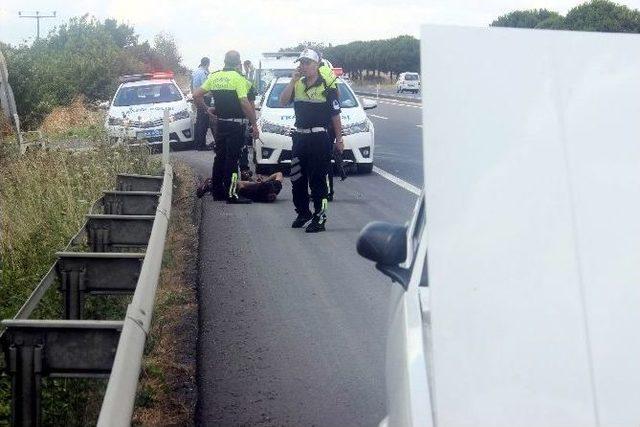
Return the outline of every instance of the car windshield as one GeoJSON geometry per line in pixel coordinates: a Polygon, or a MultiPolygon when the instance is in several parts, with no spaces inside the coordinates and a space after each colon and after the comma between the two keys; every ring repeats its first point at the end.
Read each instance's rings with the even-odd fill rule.
{"type": "MultiPolygon", "coordinates": [[[[358,103],[352,92],[346,84],[340,82],[337,83],[341,108],[352,108],[358,106],[358,103]]],[[[276,83],[270,92],[267,101],[267,107],[272,108],[292,108],[293,104],[291,103],[284,107],[280,107],[279,98],[281,93],[287,85],[287,83],[276,83]]]]}
{"type": "Polygon", "coordinates": [[[182,100],[182,96],[176,86],[172,83],[162,83],[158,84],[154,84],[134,86],[122,86],[116,95],[113,104],[115,106],[126,106],[146,104],[170,102],[182,100]]]}
{"type": "Polygon", "coordinates": [[[419,78],[418,74],[406,74],[405,76],[405,80],[410,81],[414,81],[419,80],[419,78]]]}
{"type": "Polygon", "coordinates": [[[289,77],[293,73],[294,69],[259,69],[257,75],[257,85],[256,83],[258,93],[264,93],[273,79],[280,77],[289,77]]]}

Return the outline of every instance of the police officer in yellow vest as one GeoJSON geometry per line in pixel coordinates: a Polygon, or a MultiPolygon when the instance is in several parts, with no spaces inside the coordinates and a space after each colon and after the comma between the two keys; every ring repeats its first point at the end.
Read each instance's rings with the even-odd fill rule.
{"type": "Polygon", "coordinates": [[[214,100],[214,109],[210,109],[217,117],[217,129],[215,139],[215,155],[212,173],[213,196],[216,201],[226,199],[228,203],[252,203],[248,200],[237,195],[237,183],[239,179],[238,163],[242,148],[245,142],[244,135],[246,126],[251,125],[253,138],[258,138],[259,134],[256,122],[255,111],[250,101],[255,100],[255,93],[250,82],[241,74],[241,62],[239,53],[233,50],[226,53],[223,70],[211,73],[201,87],[194,92],[194,100],[198,106],[204,106],[203,95],[210,91],[214,100]]]}
{"type": "Polygon", "coordinates": [[[299,68],[293,73],[291,81],[283,91],[280,97],[280,104],[284,106],[293,101],[296,119],[295,124],[296,129],[292,134],[293,141],[291,167],[291,178],[293,190],[293,201],[298,215],[292,224],[292,228],[302,228],[307,222],[306,232],[314,233],[325,230],[328,188],[327,177],[331,163],[332,140],[330,139],[328,126],[331,126],[336,137],[336,149],[340,151],[344,149],[340,116],[340,106],[335,79],[328,83],[319,72],[320,56],[313,49],[305,49],[297,60],[300,64],[299,68]],[[309,186],[314,207],[314,214],[309,210],[309,186]]]}

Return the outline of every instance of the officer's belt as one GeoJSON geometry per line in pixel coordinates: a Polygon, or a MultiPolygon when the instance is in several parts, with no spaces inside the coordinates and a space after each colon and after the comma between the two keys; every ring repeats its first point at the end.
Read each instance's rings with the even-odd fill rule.
{"type": "Polygon", "coordinates": [[[239,123],[248,123],[248,119],[244,118],[218,118],[219,121],[223,121],[239,123]]]}
{"type": "Polygon", "coordinates": [[[323,132],[327,132],[327,129],[324,127],[315,127],[311,128],[296,128],[295,132],[306,134],[323,132]]]}

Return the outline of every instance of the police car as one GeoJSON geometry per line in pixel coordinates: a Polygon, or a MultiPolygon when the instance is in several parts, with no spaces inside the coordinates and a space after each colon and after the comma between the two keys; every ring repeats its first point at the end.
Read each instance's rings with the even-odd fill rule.
{"type": "MultiPolygon", "coordinates": [[[[276,169],[290,165],[292,144],[291,133],[294,129],[295,117],[293,103],[281,108],[279,100],[280,95],[290,81],[290,77],[273,78],[260,104],[256,107],[261,110],[258,125],[260,132],[260,139],[255,141],[254,161],[257,173],[268,173],[276,169]]],[[[374,127],[364,110],[375,108],[377,104],[371,100],[358,100],[351,88],[342,80],[338,77],[337,84],[340,100],[344,145],[343,160],[354,165],[359,173],[371,173],[373,166],[374,144],[374,127]]]]}
{"type": "Polygon", "coordinates": [[[193,145],[194,133],[194,119],[192,109],[188,103],[186,97],[175,82],[173,72],[158,72],[154,73],[130,75],[120,77],[120,84],[110,104],[105,124],[109,138],[116,143],[126,141],[132,145],[147,144],[162,144],[164,111],[167,107],[170,111],[169,138],[172,146],[176,148],[189,148],[193,145]]]}

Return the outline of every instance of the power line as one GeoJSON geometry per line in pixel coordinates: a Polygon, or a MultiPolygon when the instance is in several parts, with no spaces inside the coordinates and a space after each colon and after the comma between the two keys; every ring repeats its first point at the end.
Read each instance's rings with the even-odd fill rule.
{"type": "Polygon", "coordinates": [[[20,18],[32,18],[36,19],[37,23],[37,35],[36,40],[38,40],[40,35],[40,19],[47,18],[55,18],[56,16],[56,11],[53,11],[51,15],[43,15],[38,11],[37,11],[32,14],[25,14],[21,11],[19,11],[18,14],[20,18]]]}

